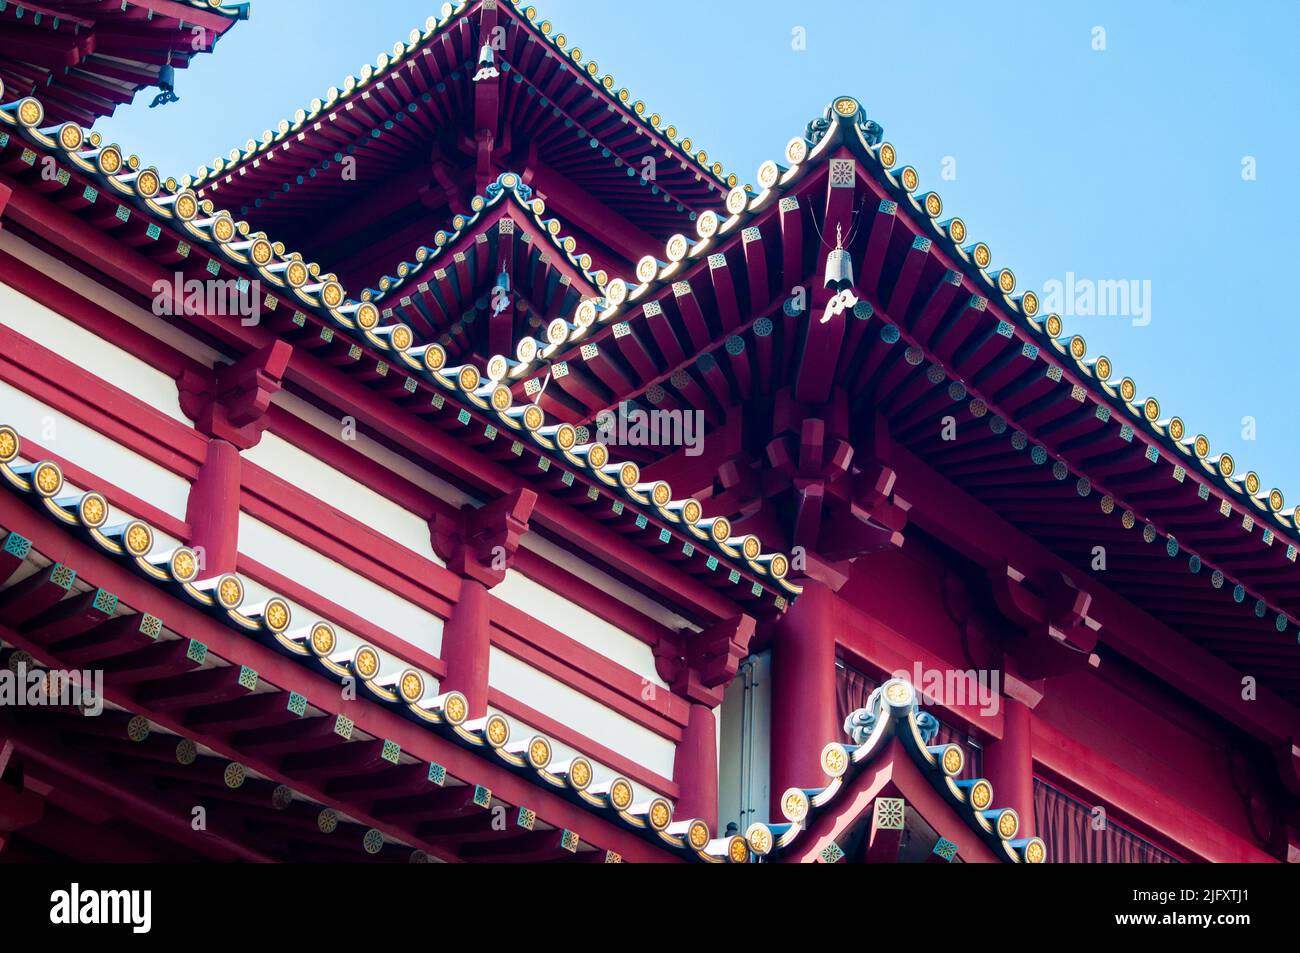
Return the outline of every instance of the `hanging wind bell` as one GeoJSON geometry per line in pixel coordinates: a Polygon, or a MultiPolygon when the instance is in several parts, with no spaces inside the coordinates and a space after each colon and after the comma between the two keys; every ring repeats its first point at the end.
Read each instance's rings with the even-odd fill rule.
{"type": "Polygon", "coordinates": [[[826,262],[824,287],[832,288],[838,292],[853,287],[854,281],[852,264],[848,250],[843,247],[842,226],[837,224],[836,233],[836,246],[828,255],[826,262]]]}
{"type": "Polygon", "coordinates": [[[475,83],[488,79],[496,78],[500,75],[495,66],[494,52],[490,44],[486,43],[481,47],[478,63],[479,68],[473,78],[475,83]]]}

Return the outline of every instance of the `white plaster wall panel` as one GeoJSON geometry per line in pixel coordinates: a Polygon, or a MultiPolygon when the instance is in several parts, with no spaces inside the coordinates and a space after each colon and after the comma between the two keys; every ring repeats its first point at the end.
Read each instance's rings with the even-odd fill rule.
{"type": "Polygon", "coordinates": [[[23,435],[107,482],[136,496],[180,520],[185,519],[189,488],[188,481],[5,382],[0,381],[0,421],[13,425],[23,435]]]}
{"type": "Polygon", "coordinates": [[[209,368],[225,360],[218,352],[200,342],[184,331],[114,292],[55,258],[16,237],[10,232],[0,231],[0,248],[141,330],[209,368]]]}
{"type": "Polygon", "coordinates": [[[257,445],[243,454],[246,459],[293,484],[304,491],[336,509],[357,519],[375,531],[429,560],[444,565],[433,550],[427,521],[365,485],[274,434],[267,432],[257,445]]]}
{"type": "Polygon", "coordinates": [[[417,647],[436,656],[441,652],[443,622],[440,618],[382,586],[317,552],[301,542],[241,511],[239,523],[239,551],[267,567],[417,647]]]}
{"type": "Polygon", "coordinates": [[[559,546],[534,533],[528,533],[521,538],[521,546],[574,574],[591,582],[603,591],[663,626],[675,631],[679,630],[700,631],[697,627],[655,600],[628,586],[559,546]]]}
{"type": "Polygon", "coordinates": [[[0,323],[79,366],[117,388],[189,426],[190,422],[180,411],[176,384],[171,377],[25,295],[8,285],[0,282],[0,323]]]}
{"type": "Polygon", "coordinates": [[[490,654],[489,684],[525,705],[586,736],[637,764],[666,778],[672,778],[676,746],[673,742],[500,649],[493,647],[490,654]]]}
{"type": "Polygon", "coordinates": [[[653,651],[648,644],[610,623],[584,607],[515,570],[508,570],[504,580],[491,591],[497,597],[652,683],[667,688],[656,672],[653,651]]]}
{"type": "MultiPolygon", "coordinates": [[[[348,446],[436,497],[457,507],[477,502],[465,493],[416,464],[361,433],[357,433],[354,440],[349,441],[348,446]]],[[[321,410],[314,405],[286,391],[280,391],[272,398],[274,404],[335,439],[339,439],[342,429],[340,419],[321,410]]]]}

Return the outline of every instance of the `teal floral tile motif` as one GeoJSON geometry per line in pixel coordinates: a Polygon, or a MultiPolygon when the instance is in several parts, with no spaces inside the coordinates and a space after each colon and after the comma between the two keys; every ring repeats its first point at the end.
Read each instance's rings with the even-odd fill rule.
{"type": "Polygon", "coordinates": [[[951,862],[955,857],[958,851],[958,845],[950,840],[941,837],[933,849],[933,853],[946,861],[951,862]]]}
{"type": "Polygon", "coordinates": [[[241,666],[238,682],[242,687],[251,692],[257,688],[259,680],[259,676],[258,672],[246,666],[241,666]]]}
{"type": "Polygon", "coordinates": [[[525,807],[520,807],[516,819],[516,825],[522,829],[533,830],[536,822],[536,816],[535,812],[525,807]]]}
{"type": "Polygon", "coordinates": [[[480,785],[476,785],[473,797],[473,803],[477,806],[484,808],[489,807],[492,795],[490,789],[480,785]]]}
{"type": "Polygon", "coordinates": [[[428,770],[428,778],[429,782],[440,787],[445,784],[447,773],[445,767],[436,763],[430,763],[428,770]]]}
{"type": "Polygon", "coordinates": [[[834,842],[833,842],[819,852],[819,857],[823,863],[833,864],[838,862],[843,859],[845,855],[843,850],[834,842]]]}
{"type": "Polygon", "coordinates": [[[398,744],[389,740],[384,740],[381,757],[386,761],[395,765],[399,763],[401,749],[398,744]]]}
{"type": "Polygon", "coordinates": [[[290,712],[300,717],[304,715],[307,707],[307,700],[304,696],[296,692],[291,692],[289,698],[287,707],[290,712]]]}
{"type": "Polygon", "coordinates": [[[190,640],[187,652],[187,658],[199,665],[203,664],[206,659],[208,649],[205,644],[196,640],[190,640]]]}
{"type": "Polygon", "coordinates": [[[580,841],[579,836],[574,832],[566,829],[561,832],[560,846],[565,850],[571,852],[576,852],[580,841]]]}
{"type": "Polygon", "coordinates": [[[341,714],[337,716],[334,729],[334,733],[347,740],[351,739],[354,727],[354,721],[341,714]]]}

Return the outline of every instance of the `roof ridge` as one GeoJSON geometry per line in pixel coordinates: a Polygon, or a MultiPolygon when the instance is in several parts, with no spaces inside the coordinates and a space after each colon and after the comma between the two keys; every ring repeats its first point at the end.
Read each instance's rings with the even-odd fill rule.
{"type": "Polygon", "coordinates": [[[507,170],[485,188],[485,192],[471,198],[469,214],[455,214],[451,222],[452,230],[440,229],[434,233],[432,246],[422,245],[416,249],[414,262],[402,261],[397,268],[398,275],[383,275],[377,283],[379,287],[362,289],[360,300],[379,303],[437,261],[445,249],[449,248],[490,210],[507,198],[512,199],[519,208],[529,214],[557,251],[585,276],[594,289],[603,290],[610,279],[608,272],[603,269],[592,270],[594,263],[590,255],[579,251],[576,238],[562,236],[563,223],[559,215],[545,220],[541,217],[546,211],[545,200],[535,196],[521,174],[507,170]]]}
{"type": "Polygon", "coordinates": [[[297,110],[292,121],[282,118],[274,132],[265,129],[260,139],[248,139],[243,149],[232,149],[227,158],[215,157],[209,165],[200,167],[194,175],[183,176],[180,181],[184,187],[198,188],[239,168],[317,120],[323,113],[345,104],[358,94],[385,79],[411,54],[440,34],[447,26],[474,7],[485,2],[498,2],[498,8],[512,9],[522,22],[541,40],[550,44],[562,59],[569,59],[580,73],[586,73],[611,103],[621,108],[627,115],[661,137],[721,186],[734,186],[738,180],[734,173],[726,174],[721,162],[709,162],[707,151],[695,149],[692,139],[679,133],[676,126],[665,122],[659,113],[646,114],[648,108],[642,100],[633,101],[627,88],[615,89],[615,78],[607,73],[602,76],[595,60],[588,59],[584,67],[581,48],[571,45],[565,34],[555,33],[550,20],[538,20],[537,9],[518,0],[457,0],[443,5],[441,18],[431,16],[426,19],[424,30],[412,29],[405,43],[396,41],[391,52],[380,52],[373,67],[367,63],[356,73],[345,78],[342,89],[331,86],[324,99],[316,98],[304,109],[297,110]]]}

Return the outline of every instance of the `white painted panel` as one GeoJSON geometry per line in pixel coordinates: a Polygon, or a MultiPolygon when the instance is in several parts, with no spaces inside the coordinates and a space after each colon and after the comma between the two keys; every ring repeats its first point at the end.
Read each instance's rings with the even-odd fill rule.
{"type": "Polygon", "coordinates": [[[280,574],[433,655],[439,655],[441,648],[443,623],[440,618],[242,511],[239,523],[239,551],[280,574]]]}
{"type": "MultiPolygon", "coordinates": [[[[434,496],[457,507],[478,502],[457,488],[429,472],[424,468],[361,433],[357,433],[349,446],[434,496]]],[[[335,439],[339,439],[342,431],[340,420],[310,403],[286,391],[281,391],[273,396],[273,403],[335,439]]]]}
{"type": "Polygon", "coordinates": [[[489,684],[522,703],[650,770],[667,778],[672,778],[676,745],[671,741],[505,652],[494,647],[490,657],[489,684]]]}
{"type": "Polygon", "coordinates": [[[110,384],[189,426],[190,422],[180,410],[176,383],[171,377],[55,312],[4,283],[0,283],[0,323],[92,373],[110,384]]]}
{"type": "Polygon", "coordinates": [[[504,601],[552,627],[569,637],[654,684],[667,687],[656,672],[653,651],[648,644],[610,623],[581,605],[542,585],[515,570],[508,570],[505,579],[491,591],[504,601]]]}
{"type": "Polygon", "coordinates": [[[96,431],[4,382],[0,382],[0,422],[11,424],[22,434],[107,482],[115,485],[181,520],[185,519],[189,488],[188,481],[155,463],[127,449],[96,431]]]}
{"type": "Polygon", "coordinates": [[[257,445],[242,455],[255,464],[288,481],[332,507],[355,518],[376,531],[428,559],[444,565],[433,551],[427,521],[356,480],[276,435],[267,432],[257,445]]]}
{"type": "Polygon", "coordinates": [[[675,631],[681,630],[700,631],[697,627],[659,602],[628,586],[570,552],[535,533],[528,533],[521,538],[521,545],[577,576],[587,579],[601,590],[663,626],[675,631]]]}
{"type": "Polygon", "coordinates": [[[210,367],[223,360],[219,354],[193,337],[133,302],[119,295],[64,263],[16,237],[9,231],[0,231],[0,248],[141,330],[204,365],[210,367]]]}

